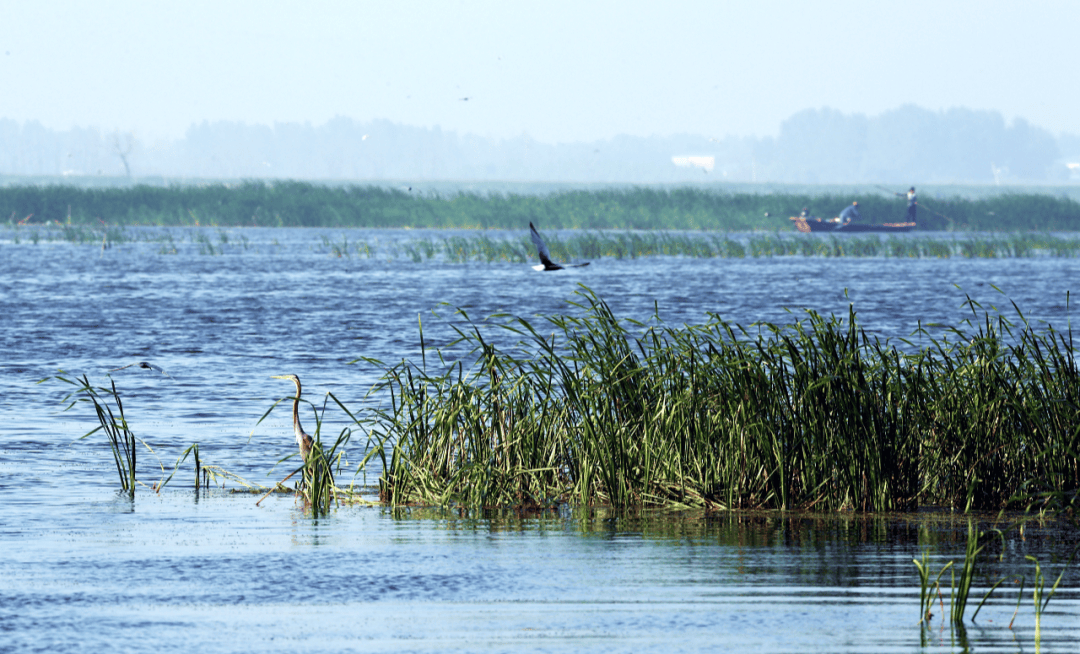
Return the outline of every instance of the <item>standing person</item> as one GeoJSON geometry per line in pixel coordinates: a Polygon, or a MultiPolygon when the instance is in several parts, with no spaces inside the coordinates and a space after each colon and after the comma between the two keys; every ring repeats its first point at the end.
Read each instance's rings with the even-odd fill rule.
{"type": "Polygon", "coordinates": [[[917,198],[915,189],[912,185],[907,193],[907,201],[908,199],[906,222],[916,222],[917,206],[917,198]]]}
{"type": "Polygon", "coordinates": [[[837,228],[862,218],[858,210],[858,202],[853,200],[853,203],[840,212],[838,219],[837,228]]]}
{"type": "MultiPolygon", "coordinates": [[[[917,199],[915,187],[911,186],[906,195],[908,203],[905,221],[914,223],[916,222],[917,204],[917,199]]],[[[900,197],[904,197],[904,193],[895,193],[896,196],[900,197]]]]}

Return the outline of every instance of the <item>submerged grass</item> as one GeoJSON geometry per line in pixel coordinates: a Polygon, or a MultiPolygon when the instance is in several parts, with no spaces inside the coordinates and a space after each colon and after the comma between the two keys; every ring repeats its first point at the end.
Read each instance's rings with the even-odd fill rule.
{"type": "MultiPolygon", "coordinates": [[[[1033,233],[1000,235],[967,236],[960,238],[879,236],[774,234],[743,237],[702,233],[668,232],[587,232],[561,237],[549,234],[544,237],[555,260],[633,259],[657,256],[678,256],[694,258],[747,258],[798,256],[815,257],[962,258],[1013,258],[1043,256],[1066,257],[1080,256],[1080,239],[1033,233]]],[[[443,239],[429,238],[396,243],[383,247],[364,241],[354,242],[356,256],[382,256],[419,262],[436,259],[452,263],[487,262],[527,263],[536,259],[535,249],[527,236],[499,239],[480,234],[473,236],[454,236],[443,239]]],[[[331,247],[334,256],[342,256],[340,248],[324,237],[324,243],[331,247]]]]}
{"type": "Polygon", "coordinates": [[[844,320],[811,314],[791,326],[757,325],[751,330],[713,318],[705,324],[671,328],[654,316],[647,323],[619,322],[605,302],[586,289],[580,292],[581,316],[550,316],[544,329],[516,317],[499,325],[521,338],[513,353],[495,347],[478,327],[461,330],[455,347],[470,347],[475,359],[432,366],[408,362],[386,367],[380,390],[389,401],[362,420],[376,442],[368,457],[381,456],[380,497],[388,503],[481,506],[538,506],[565,501],[626,507],[691,507],[891,511],[938,503],[963,510],[1004,508],[1025,485],[1041,482],[1054,489],[1079,488],[1080,382],[1071,333],[1035,332],[1027,324],[979,315],[975,302],[965,330],[955,329],[918,352],[905,352],[862,331],[853,312],[844,320]]]}
{"type": "MultiPolygon", "coordinates": [[[[993,234],[905,235],[803,234],[783,232],[743,234],[677,231],[640,231],[590,230],[559,234],[551,232],[544,235],[555,260],[637,259],[658,256],[677,256],[695,258],[747,258],[799,256],[812,257],[964,258],[1080,257],[1080,239],[1036,232],[993,234]]],[[[367,239],[364,232],[342,233],[335,238],[322,234],[315,249],[333,257],[391,258],[419,263],[433,260],[451,263],[482,262],[526,263],[536,260],[535,248],[524,230],[519,237],[493,237],[485,233],[422,238],[386,243],[367,239]]],[[[252,246],[242,230],[228,231],[196,227],[152,230],[117,226],[48,224],[7,226],[0,234],[14,244],[23,243],[33,244],[63,242],[107,248],[132,243],[159,243],[158,254],[177,254],[185,251],[214,256],[245,253],[252,246]]]]}

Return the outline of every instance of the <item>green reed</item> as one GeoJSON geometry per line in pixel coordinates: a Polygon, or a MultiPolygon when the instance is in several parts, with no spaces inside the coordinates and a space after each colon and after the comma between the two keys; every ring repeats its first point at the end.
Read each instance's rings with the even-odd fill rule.
{"type": "MultiPolygon", "coordinates": [[[[1037,638],[1041,628],[1041,618],[1050,600],[1056,592],[1066,572],[1080,550],[1080,546],[1074,548],[1072,553],[1048,593],[1045,588],[1046,581],[1042,569],[1040,561],[1034,556],[1026,555],[1025,558],[1033,563],[1035,567],[1033,586],[1033,597],[1036,625],[1037,638]]],[[[1023,586],[1021,585],[1020,593],[1022,594],[1023,586]]]]}
{"type": "MultiPolygon", "coordinates": [[[[955,567],[953,575],[953,583],[950,598],[951,611],[950,616],[952,623],[958,625],[962,623],[970,594],[971,585],[975,575],[975,568],[979,555],[985,548],[987,544],[979,544],[987,534],[979,531],[975,526],[974,521],[969,519],[964,559],[960,574],[959,583],[955,579],[955,567]]],[[[989,588],[977,606],[972,616],[973,623],[981,608],[1005,579],[1001,578],[989,588]]],[[[993,530],[1002,540],[1004,547],[1004,534],[999,530],[993,530]]]]}
{"type": "MultiPolygon", "coordinates": [[[[845,234],[802,234],[784,231],[738,235],[705,232],[584,230],[559,234],[550,232],[545,234],[550,249],[557,260],[632,259],[659,256],[677,256],[695,258],[723,258],[813,256],[819,257],[968,258],[1080,257],[1080,238],[1064,237],[1044,233],[976,234],[960,237],[911,236],[907,237],[845,234]]],[[[535,261],[535,249],[524,230],[517,237],[493,237],[483,233],[401,241],[382,247],[342,232],[337,241],[321,234],[321,248],[333,257],[348,257],[353,252],[362,257],[387,256],[419,263],[431,260],[451,262],[522,263],[535,261]]],[[[55,242],[108,246],[141,242],[160,243],[159,254],[177,254],[177,235],[167,230],[140,230],[119,226],[98,227],[51,223],[7,226],[12,242],[36,244],[55,242]]],[[[187,228],[180,234],[198,248],[199,254],[218,255],[250,249],[247,236],[239,235],[240,248],[225,248],[234,242],[228,233],[218,228],[215,239],[205,229],[187,228]]]]}
{"type": "Polygon", "coordinates": [[[989,316],[936,338],[924,333],[931,346],[908,353],[864,333],[852,311],[844,320],[813,314],[788,326],[758,325],[749,330],[713,317],[704,324],[670,328],[654,315],[645,323],[618,321],[606,303],[586,289],[580,292],[581,315],[548,317],[541,328],[520,317],[497,324],[521,340],[509,351],[495,347],[480,328],[462,329],[453,347],[471,349],[473,359],[433,366],[406,361],[386,368],[378,390],[388,401],[363,420],[376,443],[369,455],[383,458],[382,498],[391,503],[457,504],[473,506],[541,505],[555,501],[634,506],[885,511],[911,509],[923,503],[940,503],[962,509],[1001,508],[1031,479],[1048,479],[1059,488],[1080,487],[1076,450],[1080,379],[1070,333],[1041,332],[989,316]]]}
{"type": "MultiPolygon", "coordinates": [[[[494,228],[518,228],[532,221],[549,229],[581,229],[767,231],[790,228],[789,216],[797,215],[801,207],[810,206],[821,216],[834,216],[854,199],[851,192],[730,192],[721,187],[637,187],[566,190],[544,194],[451,192],[446,194],[409,192],[377,186],[334,186],[283,180],[162,186],[140,185],[122,188],[83,188],[72,186],[7,186],[0,188],[0,212],[12,224],[28,216],[37,223],[96,224],[98,218],[112,225],[198,225],[247,226],[494,228]]],[[[974,199],[961,196],[939,199],[923,196],[919,217],[919,229],[961,231],[1080,230],[1080,204],[1068,198],[1036,193],[998,195],[974,199]]],[[[871,222],[892,222],[905,216],[905,199],[868,190],[857,194],[861,209],[871,222]]]]}
{"type": "Polygon", "coordinates": [[[64,410],[68,410],[80,402],[89,402],[93,405],[99,426],[79,438],[80,441],[99,431],[104,431],[114,459],[122,490],[133,495],[135,490],[137,453],[136,446],[137,439],[126,419],[121,398],[113,380],[110,388],[94,387],[90,384],[86,375],[73,381],[58,375],[55,379],[78,387],[62,400],[69,405],[64,410]],[[116,414],[112,411],[116,406],[116,414]]]}
{"type": "MultiPolygon", "coordinates": [[[[1010,258],[1043,256],[1066,257],[1080,256],[1080,239],[1037,234],[1017,234],[1002,236],[972,236],[958,239],[889,237],[845,235],[757,234],[744,238],[713,234],[668,232],[583,232],[561,237],[553,234],[544,235],[555,260],[633,259],[657,256],[677,256],[695,258],[724,258],[805,256],[810,257],[965,258],[1010,258]]],[[[473,236],[455,236],[443,239],[418,239],[397,244],[386,252],[396,258],[407,258],[417,263],[438,258],[451,263],[482,262],[526,263],[536,259],[534,247],[526,235],[515,238],[494,238],[482,234],[473,236]]],[[[372,256],[376,248],[367,243],[367,256],[372,256]]]]}
{"type": "Polygon", "coordinates": [[[920,583],[920,623],[928,624],[932,618],[932,609],[934,598],[934,590],[940,595],[940,581],[943,574],[951,568],[954,562],[950,561],[939,570],[934,580],[930,582],[931,571],[928,552],[924,551],[921,559],[912,559],[918,571],[920,583]]]}

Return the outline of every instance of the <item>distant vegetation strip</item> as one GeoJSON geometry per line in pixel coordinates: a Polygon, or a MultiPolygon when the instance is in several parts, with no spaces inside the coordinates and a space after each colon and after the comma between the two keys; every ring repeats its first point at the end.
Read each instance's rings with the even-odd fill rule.
{"type": "Polygon", "coordinates": [[[919,334],[926,346],[898,348],[864,332],[852,311],[844,320],[812,314],[791,325],[737,326],[712,316],[708,323],[669,328],[656,315],[643,321],[619,321],[605,302],[586,289],[575,302],[585,313],[541,318],[537,325],[518,317],[500,325],[521,337],[517,348],[497,349],[481,324],[461,328],[455,348],[472,350],[474,365],[449,362],[433,349],[421,360],[386,366],[380,391],[390,399],[360,423],[377,445],[367,455],[381,457],[380,498],[388,503],[481,506],[547,505],[556,502],[633,506],[890,511],[940,504],[964,511],[1024,507],[1024,497],[1044,491],[1080,489],[1080,376],[1071,332],[1035,332],[1022,317],[1014,324],[971,303],[972,320],[940,337],[919,334]]]}
{"type": "MultiPolygon", "coordinates": [[[[588,229],[744,231],[790,230],[788,217],[808,206],[816,216],[831,217],[856,199],[867,222],[890,222],[904,219],[905,199],[878,194],[849,195],[782,193],[727,193],[694,187],[569,190],[546,195],[486,194],[464,192],[442,195],[375,186],[329,186],[292,181],[270,183],[253,181],[235,184],[179,185],[166,187],[145,185],[122,188],[83,188],[72,186],[0,186],[0,217],[10,224],[42,223],[175,226],[188,225],[232,227],[251,226],[466,228],[524,229],[531,220],[543,229],[588,229]]],[[[1080,231],[1080,201],[1042,194],[1011,194],[980,198],[922,199],[918,228],[930,230],[1016,231],[1021,230],[1080,231]]]]}
{"type": "MultiPolygon", "coordinates": [[[[555,260],[633,259],[657,256],[676,256],[696,258],[729,258],[799,256],[816,257],[973,258],[1080,257],[1080,237],[1065,237],[1042,233],[1019,233],[923,236],[833,235],[788,233],[724,235],[702,232],[589,230],[544,236],[555,260]]],[[[485,233],[382,241],[360,230],[319,235],[314,249],[332,257],[353,257],[420,262],[433,261],[452,263],[482,262],[535,263],[538,257],[529,236],[493,238],[485,233]]],[[[219,228],[175,229],[60,224],[9,226],[0,229],[0,238],[15,244],[62,242],[108,247],[140,242],[159,244],[158,254],[196,253],[206,255],[240,254],[261,247],[251,230],[219,228]]]]}
{"type": "MultiPolygon", "coordinates": [[[[657,256],[678,256],[698,258],[732,258],[789,256],[842,257],[937,258],[1017,258],[1041,256],[1072,257],[1080,255],[1080,239],[1033,233],[953,238],[909,238],[866,236],[753,235],[740,238],[716,235],[663,232],[588,232],[565,237],[547,236],[546,241],[555,260],[569,261],[578,259],[593,260],[604,258],[629,259],[657,256]]],[[[530,239],[493,239],[482,234],[473,237],[455,236],[443,239],[419,239],[382,245],[364,240],[351,244],[344,240],[336,242],[324,237],[324,244],[336,256],[385,256],[409,259],[417,263],[427,260],[442,260],[455,263],[476,262],[535,262],[537,256],[530,239]]]]}

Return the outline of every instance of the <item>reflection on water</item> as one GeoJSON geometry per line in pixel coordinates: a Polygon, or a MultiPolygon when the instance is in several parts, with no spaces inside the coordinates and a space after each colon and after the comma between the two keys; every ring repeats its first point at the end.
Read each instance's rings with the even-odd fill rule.
{"type": "MultiPolygon", "coordinates": [[[[247,651],[373,649],[402,651],[507,650],[640,651],[643,646],[669,651],[731,650],[853,652],[930,650],[954,651],[959,635],[936,616],[928,629],[918,626],[918,585],[911,559],[929,546],[935,568],[962,554],[966,519],[955,515],[837,516],[782,514],[618,514],[604,510],[562,509],[527,514],[344,507],[317,521],[306,516],[291,496],[274,496],[257,509],[250,494],[171,492],[138,494],[134,501],[105,493],[51,507],[46,525],[13,528],[43,507],[17,506],[5,535],[0,617],[15,649],[118,644],[134,650],[247,651]]],[[[1007,627],[1016,603],[1016,584],[1000,590],[963,635],[972,647],[1024,651],[1034,644],[1034,617],[1030,597],[1024,597],[1013,631],[1007,627]]],[[[1010,538],[1004,562],[986,561],[972,594],[980,597],[987,580],[1032,573],[1022,556],[1037,555],[1056,577],[1068,533],[1057,523],[1030,525],[1026,539],[1010,538]]],[[[1071,589],[1054,598],[1042,620],[1041,652],[1072,652],[1080,635],[1080,595],[1071,589]]],[[[1072,573],[1065,584],[1075,589],[1078,576],[1072,573]]]]}
{"type": "MultiPolygon", "coordinates": [[[[113,373],[135,433],[155,450],[140,453],[139,477],[148,484],[168,474],[182,451],[197,440],[203,461],[267,485],[288,473],[278,461],[295,449],[287,412],[279,409],[255,429],[270,404],[288,395],[269,375],[296,373],[319,408],[328,391],[355,408],[380,400],[363,397],[380,372],[360,355],[392,361],[419,356],[418,314],[428,342],[443,346],[453,340],[454,306],[478,320],[498,310],[525,316],[562,312],[579,282],[590,286],[622,316],[646,319],[657,305],[667,323],[698,322],[710,311],[735,322],[788,322],[804,308],[845,315],[851,301],[869,331],[891,338],[906,337],[922,323],[956,324],[966,317],[965,296],[1005,309],[1014,299],[1031,321],[1069,325],[1065,293],[1080,275],[1080,261],[1054,258],[1006,261],[785,259],[596,261],[587,269],[547,275],[512,264],[446,264],[331,258],[315,230],[244,230],[245,246],[223,245],[224,255],[159,254],[155,244],[133,244],[105,250],[64,244],[0,244],[0,366],[6,389],[0,400],[0,546],[0,618],[5,650],[115,648],[156,651],[396,650],[747,651],[961,651],[964,637],[972,650],[1033,651],[1034,631],[1029,554],[1041,560],[1051,584],[1078,534],[1057,524],[1033,525],[1022,539],[1012,531],[1001,562],[987,558],[976,577],[975,602],[993,580],[1009,577],[964,635],[941,625],[940,608],[929,630],[918,626],[919,588],[912,560],[928,547],[935,570],[962,554],[968,518],[947,514],[876,516],[617,514],[598,509],[495,513],[344,507],[317,521],[306,516],[290,495],[272,496],[256,508],[254,495],[193,490],[194,471],[186,466],[160,495],[141,487],[133,500],[117,493],[111,454],[99,435],[76,441],[96,424],[83,406],[59,412],[64,383],[35,383],[62,368],[103,384],[106,370],[144,359],[169,371],[169,378],[133,367],[113,373]],[[1014,629],[1008,630],[1022,574],[1028,581],[1014,629]]],[[[1078,576],[1070,572],[1043,618],[1041,652],[1073,652],[1080,635],[1078,576]]],[[[336,434],[348,421],[331,407],[325,415],[324,432],[336,434]]],[[[362,437],[351,443],[349,480],[364,452],[362,437]]],[[[374,467],[355,481],[372,484],[379,470],[374,467]]]]}

